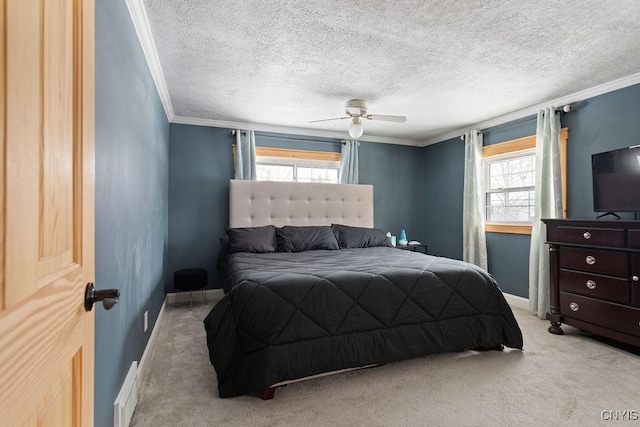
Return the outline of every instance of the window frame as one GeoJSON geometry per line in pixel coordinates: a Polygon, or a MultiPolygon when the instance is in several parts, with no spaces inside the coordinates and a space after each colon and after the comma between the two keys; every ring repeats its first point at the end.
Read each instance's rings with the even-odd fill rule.
{"type": "MultiPolygon", "coordinates": [[[[525,152],[535,148],[536,144],[536,135],[529,136],[508,141],[501,143],[484,146],[482,150],[483,168],[486,164],[486,159],[491,158],[506,158],[511,157],[519,152],[525,152]]],[[[485,220],[485,232],[520,234],[531,234],[532,224],[526,223],[490,222],[485,220]]],[[[560,132],[560,149],[561,177],[563,212],[563,219],[567,216],[566,189],[566,166],[567,152],[568,128],[562,128],[560,132]]],[[[486,181],[486,175],[483,175],[483,194],[484,198],[483,203],[484,207],[483,212],[486,212],[486,200],[487,196],[486,181]]]]}
{"type": "MultiPolygon", "coordinates": [[[[483,204],[484,208],[483,212],[486,220],[490,206],[487,205],[491,195],[496,194],[503,194],[508,201],[509,193],[524,192],[534,192],[535,199],[535,181],[529,185],[517,187],[510,187],[493,190],[486,187],[490,186],[491,177],[489,168],[493,164],[508,161],[515,159],[520,159],[524,157],[533,157],[534,167],[535,165],[535,148],[525,149],[483,158],[483,174],[484,196],[483,204]]],[[[492,222],[487,220],[486,223],[493,224],[524,225],[530,225],[529,221],[518,221],[492,222]]],[[[532,204],[528,204],[529,208],[533,206],[532,204]]],[[[533,179],[535,180],[535,168],[533,179]]],[[[531,203],[535,203],[534,199],[531,203]]]]}
{"type": "MultiPolygon", "coordinates": [[[[294,169],[293,174],[294,178],[293,182],[297,182],[297,166],[305,167],[332,168],[337,165],[338,173],[338,184],[340,179],[339,174],[341,156],[340,152],[321,151],[297,149],[260,146],[256,146],[256,163],[266,163],[259,161],[259,158],[269,160],[268,164],[293,165],[294,169]]],[[[236,144],[232,144],[232,149],[234,160],[236,153],[236,144]]],[[[235,171],[235,161],[234,163],[234,173],[235,171]]]]}

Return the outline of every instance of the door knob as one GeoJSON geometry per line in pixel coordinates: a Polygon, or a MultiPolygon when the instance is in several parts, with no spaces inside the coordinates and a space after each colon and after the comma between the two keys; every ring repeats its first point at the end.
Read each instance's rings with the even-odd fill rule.
{"type": "Polygon", "coordinates": [[[94,304],[98,302],[102,302],[105,309],[108,310],[112,308],[119,300],[120,291],[116,289],[96,290],[94,284],[91,282],[86,285],[84,306],[86,311],[91,311],[94,304]]]}

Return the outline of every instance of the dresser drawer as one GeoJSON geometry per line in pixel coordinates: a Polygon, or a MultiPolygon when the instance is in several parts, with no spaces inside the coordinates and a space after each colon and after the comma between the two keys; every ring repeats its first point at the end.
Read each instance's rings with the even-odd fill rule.
{"type": "Polygon", "coordinates": [[[560,247],[559,256],[559,263],[561,268],[592,272],[627,278],[627,274],[628,268],[627,263],[628,258],[626,253],[621,252],[564,247],[560,247]]]}
{"type": "Polygon", "coordinates": [[[628,280],[626,279],[598,275],[591,273],[585,273],[560,269],[560,290],[579,294],[625,304],[628,303],[628,280]]]}
{"type": "Polygon", "coordinates": [[[630,282],[631,286],[631,304],[637,307],[640,307],[640,253],[635,253],[630,255],[631,259],[631,270],[630,274],[631,278],[630,282]]]}
{"type": "Polygon", "coordinates": [[[630,230],[629,231],[629,247],[635,249],[640,249],[640,230],[632,229],[630,230]]]}
{"type": "Polygon", "coordinates": [[[559,241],[566,243],[574,243],[597,246],[604,246],[618,248],[624,248],[626,244],[625,234],[625,230],[621,229],[610,229],[586,227],[573,227],[559,226],[557,229],[557,236],[559,241]]]}
{"type": "Polygon", "coordinates": [[[640,307],[640,283],[638,282],[632,282],[632,297],[631,304],[637,307],[640,307]]]}
{"type": "Polygon", "coordinates": [[[560,292],[560,308],[562,315],[580,320],[635,336],[640,337],[640,309],[609,302],[601,301],[587,297],[563,292],[560,292]]]}

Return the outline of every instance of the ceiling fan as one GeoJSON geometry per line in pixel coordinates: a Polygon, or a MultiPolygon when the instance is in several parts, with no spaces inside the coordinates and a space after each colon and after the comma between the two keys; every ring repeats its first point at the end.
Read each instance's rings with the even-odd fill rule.
{"type": "Polygon", "coordinates": [[[361,119],[387,121],[403,123],[407,120],[405,116],[367,114],[367,110],[368,106],[367,101],[360,99],[353,99],[348,101],[345,107],[346,116],[337,118],[326,119],[311,121],[308,123],[314,123],[335,120],[351,119],[352,122],[349,128],[349,134],[352,138],[356,139],[362,136],[364,130],[362,124],[361,119]]]}

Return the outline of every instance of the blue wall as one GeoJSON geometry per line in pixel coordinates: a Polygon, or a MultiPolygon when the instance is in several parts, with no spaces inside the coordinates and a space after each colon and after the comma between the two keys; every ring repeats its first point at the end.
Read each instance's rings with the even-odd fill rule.
{"type": "Polygon", "coordinates": [[[462,226],[464,159],[464,143],[458,137],[447,141],[425,147],[422,154],[423,160],[422,180],[425,186],[424,197],[424,222],[426,241],[430,254],[457,259],[462,259],[462,226]]]}
{"type": "Polygon", "coordinates": [[[229,129],[171,124],[170,129],[169,160],[169,247],[167,291],[172,291],[173,272],[180,269],[193,267],[206,268],[209,273],[209,285],[215,287],[220,287],[215,268],[219,246],[219,237],[223,235],[228,221],[228,181],[232,178],[233,172],[232,136],[229,129]]]}
{"type": "MultiPolygon", "coordinates": [[[[640,144],[640,84],[629,87],[588,99],[573,105],[573,110],[561,117],[562,127],[569,127],[569,135],[567,151],[567,206],[569,218],[595,218],[592,202],[591,154],[640,144]]],[[[425,159],[426,231],[430,253],[460,259],[462,255],[462,200],[464,153],[463,142],[458,138],[424,148],[425,159]],[[439,207],[430,209],[431,200],[439,207]]],[[[524,235],[497,233],[487,233],[488,266],[490,272],[495,277],[503,291],[528,298],[528,271],[530,236],[524,235]]],[[[534,117],[531,121],[484,132],[484,144],[489,145],[535,134],[536,125],[534,117]]],[[[623,216],[631,218],[632,213],[623,216]]]]}
{"type": "MultiPolygon", "coordinates": [[[[173,291],[172,272],[183,268],[202,267],[209,271],[209,287],[221,287],[215,269],[219,247],[219,237],[223,235],[228,222],[228,183],[233,174],[233,157],[231,147],[235,140],[229,129],[173,124],[170,126],[169,183],[169,249],[167,291],[173,291]]],[[[398,234],[401,228],[405,228],[410,239],[420,240],[424,238],[423,183],[418,173],[421,169],[421,148],[362,142],[359,148],[359,180],[361,184],[374,184],[374,222],[376,227],[398,234]]],[[[256,145],[324,151],[340,151],[340,140],[311,138],[301,136],[273,134],[265,135],[258,134],[256,138],[256,145]]]]}
{"type": "Polygon", "coordinates": [[[169,126],[128,12],[124,0],[96,0],[96,72],[95,76],[96,98],[95,114],[96,118],[95,159],[96,164],[95,203],[96,287],[101,288],[119,288],[121,292],[120,302],[107,312],[100,304],[94,308],[96,315],[95,344],[95,426],[113,426],[113,403],[133,360],[139,361],[164,299],[165,261],[167,254],[168,212],[168,154],[169,126]],[[149,330],[143,334],[143,312],[149,310],[149,330]]]}
{"type": "MultiPolygon", "coordinates": [[[[591,167],[591,155],[597,153],[640,144],[640,84],[629,87],[586,100],[577,104],[575,111],[564,116],[562,122],[563,126],[569,127],[568,158],[567,184],[568,188],[567,196],[568,214],[569,218],[594,218],[591,167]]],[[[622,217],[633,218],[633,214],[627,213],[620,213],[622,217]]]]}
{"type": "Polygon", "coordinates": [[[409,240],[415,240],[425,243],[425,211],[424,194],[425,182],[421,179],[422,163],[422,148],[398,145],[365,142],[361,142],[359,149],[359,184],[372,184],[374,192],[374,226],[398,236],[401,229],[405,229],[409,240]]]}

